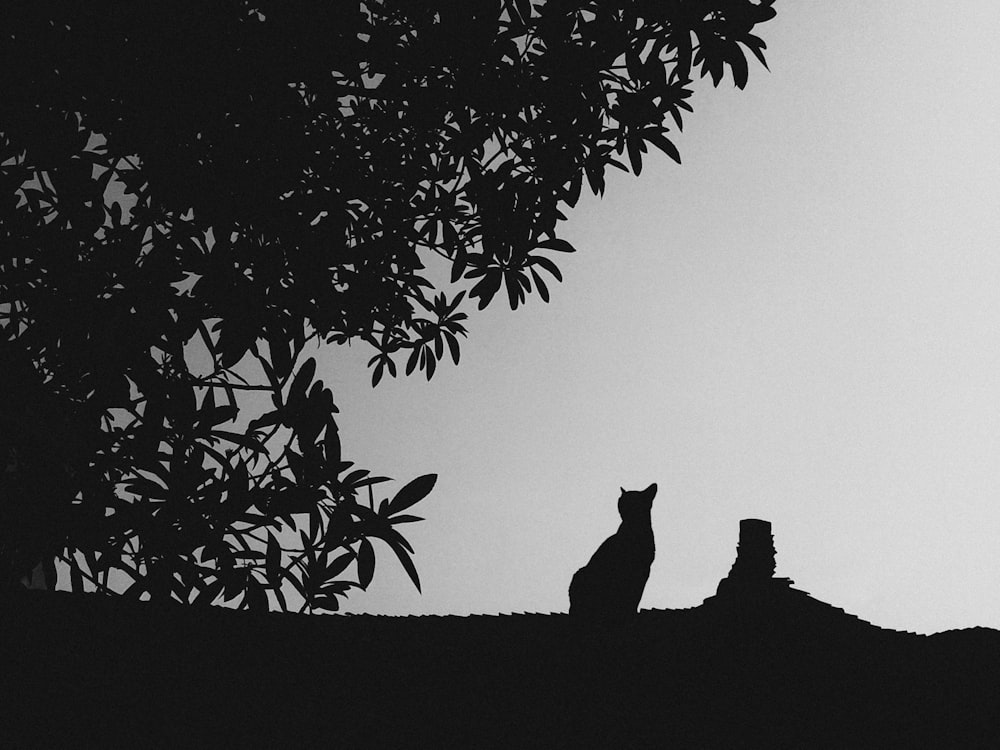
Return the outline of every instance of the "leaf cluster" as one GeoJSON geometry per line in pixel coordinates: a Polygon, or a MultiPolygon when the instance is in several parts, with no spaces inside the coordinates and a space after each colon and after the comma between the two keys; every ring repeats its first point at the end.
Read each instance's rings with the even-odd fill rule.
{"type": "Polygon", "coordinates": [[[10,579],[46,555],[59,554],[71,568],[74,586],[108,587],[108,570],[120,570],[134,581],[132,593],[194,601],[238,598],[247,606],[284,606],[285,591],[297,591],[310,606],[325,607],[371,579],[374,538],[386,542],[415,582],[409,548],[393,520],[431,479],[415,480],[376,510],[356,497],[377,480],[341,459],[332,392],[319,381],[305,350],[317,342],[369,344],[373,384],[401,369],[432,377],[445,355],[458,364],[468,300],[485,309],[500,294],[513,310],[563,277],[553,256],[575,250],[556,230],[586,185],[603,194],[607,167],[640,173],[650,143],[678,163],[681,157],[667,133],[681,128],[696,73],[719,84],[727,70],[740,89],[747,83],[746,49],[763,63],[764,44],[752,31],[774,15],[771,0],[376,0],[354,4],[292,1],[18,2],[7,3],[0,50],[5,72],[0,88],[0,341],[4,471],[0,548],[10,579]],[[453,293],[427,269],[431,258],[444,264],[453,293]]]}

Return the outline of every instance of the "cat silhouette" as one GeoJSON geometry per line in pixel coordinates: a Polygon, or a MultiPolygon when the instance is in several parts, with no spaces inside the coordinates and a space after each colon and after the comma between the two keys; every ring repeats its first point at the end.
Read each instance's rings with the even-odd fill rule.
{"type": "Polygon", "coordinates": [[[642,491],[626,491],[623,487],[617,504],[622,521],[617,531],[600,545],[587,564],[573,574],[569,588],[570,614],[598,618],[620,618],[635,614],[648,578],[655,551],[650,514],[652,503],[658,486],[654,483],[642,491]]]}

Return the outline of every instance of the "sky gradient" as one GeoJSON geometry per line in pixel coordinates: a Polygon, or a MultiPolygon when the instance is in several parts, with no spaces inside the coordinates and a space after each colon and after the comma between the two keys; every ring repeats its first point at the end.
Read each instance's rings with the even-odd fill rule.
{"type": "Polygon", "coordinates": [[[365,346],[326,348],[319,371],[335,392],[345,458],[402,481],[433,471],[440,475],[434,493],[413,509],[428,520],[407,527],[425,592],[418,595],[387,548],[380,545],[374,584],[348,601],[347,611],[396,614],[566,611],[569,578],[617,526],[617,489],[660,485],[652,513],[657,550],[642,607],[690,607],[712,594],[733,561],[741,517],[772,521],[779,574],[819,598],[881,626],[925,632],[976,625],[1000,627],[1000,151],[1000,54],[994,40],[1000,6],[978,2],[840,0],[836,3],[777,3],[778,17],[761,27],[771,73],[753,63],[746,91],[699,84],[683,134],[675,134],[684,165],[652,154],[639,178],[612,173],[604,199],[584,196],[561,230],[580,252],[557,257],[566,282],[553,286],[550,305],[533,295],[525,308],[511,313],[502,296],[484,313],[472,309],[459,367],[443,363],[430,383],[419,376],[385,381],[372,391],[365,346]]]}

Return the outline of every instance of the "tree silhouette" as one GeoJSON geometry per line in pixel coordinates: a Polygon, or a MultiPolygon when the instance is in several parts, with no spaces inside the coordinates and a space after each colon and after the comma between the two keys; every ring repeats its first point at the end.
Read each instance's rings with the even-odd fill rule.
{"type": "Polygon", "coordinates": [[[286,595],[296,590],[308,609],[336,609],[340,598],[372,581],[375,539],[387,544],[419,588],[410,545],[396,526],[420,519],[405,512],[431,490],[435,475],[419,477],[377,504],[372,487],[385,480],[342,459],[333,394],[315,375],[315,344],[365,342],[373,348],[372,379],[420,370],[429,379],[446,353],[458,364],[466,293],[482,310],[503,288],[512,310],[561,276],[552,254],[574,250],[555,230],[586,184],[600,195],[608,166],[638,174],[650,144],[680,162],[667,125],[681,128],[695,70],[718,86],[727,68],[738,88],[747,84],[746,48],[762,63],[764,44],[751,30],[774,15],[770,0],[458,0],[331,3],[174,0],[127,4],[95,2],[7,2],[0,46],[5,74],[0,85],[0,358],[0,446],[4,460],[0,550],[8,583],[54,555],[68,565],[71,587],[193,602],[235,601],[247,608],[287,607],[286,595]],[[425,259],[442,262],[461,291],[438,290],[428,278],[425,259]]]}

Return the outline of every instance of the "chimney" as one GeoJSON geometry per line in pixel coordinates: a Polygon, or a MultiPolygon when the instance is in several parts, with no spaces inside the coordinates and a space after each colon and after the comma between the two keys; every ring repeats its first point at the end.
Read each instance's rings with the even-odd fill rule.
{"type": "Polygon", "coordinates": [[[788,579],[774,579],[775,565],[775,551],[770,521],[758,519],[742,519],[740,523],[740,531],[736,559],[727,577],[721,580],[716,593],[721,594],[724,590],[741,589],[750,586],[765,584],[775,580],[785,583],[788,579]]]}

